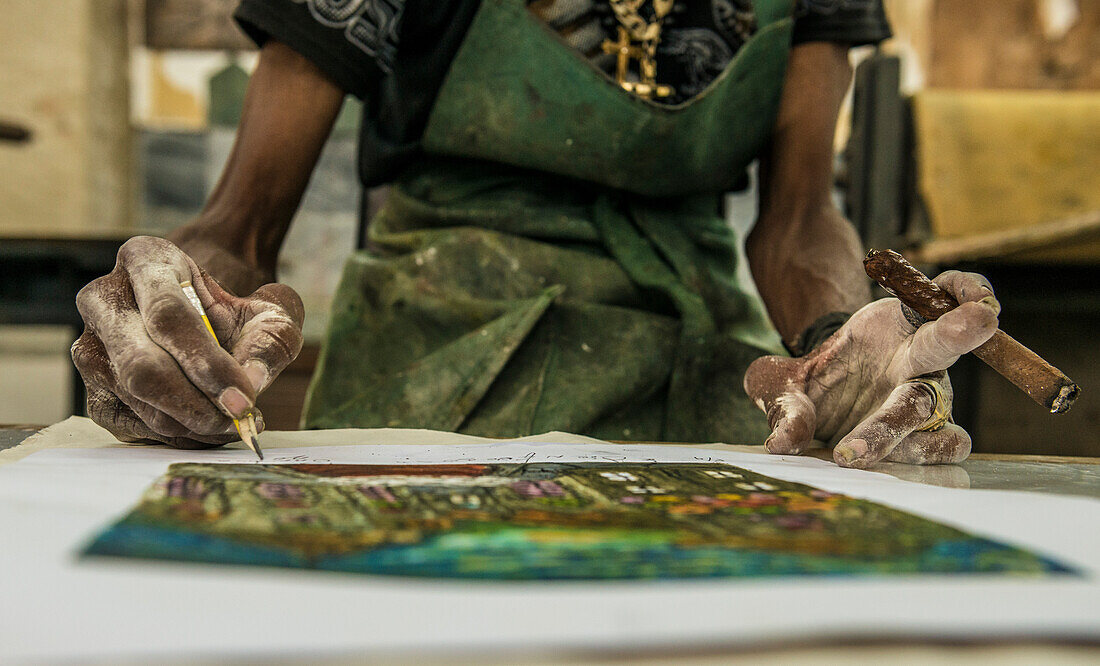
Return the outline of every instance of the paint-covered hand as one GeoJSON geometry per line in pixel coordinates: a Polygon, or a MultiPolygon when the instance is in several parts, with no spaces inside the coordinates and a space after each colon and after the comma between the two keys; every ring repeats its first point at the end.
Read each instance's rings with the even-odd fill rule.
{"type": "Polygon", "coordinates": [[[87,327],[72,348],[72,357],[87,387],[89,416],[124,442],[154,441],[180,448],[207,448],[237,439],[230,417],[241,417],[251,410],[258,415],[257,423],[262,429],[262,417],[253,409],[256,396],[297,356],[302,344],[303,305],[297,294],[285,285],[267,284],[243,299],[227,292],[176,245],[162,238],[134,237],[121,246],[114,271],[84,286],[77,297],[77,305],[87,327]],[[188,301],[180,284],[191,281],[220,343],[209,334],[197,310],[188,301]]]}
{"type": "Polygon", "coordinates": [[[949,414],[952,392],[946,371],[959,357],[986,342],[997,329],[1000,307],[987,280],[978,274],[947,271],[933,280],[957,299],[961,306],[934,321],[916,326],[907,319],[897,298],[881,299],[862,308],[839,330],[808,355],[798,358],[767,356],[756,360],[745,375],[745,391],[766,413],[773,431],[765,444],[769,453],[798,454],[811,446],[814,439],[834,446],[833,457],[841,466],[866,467],[882,460],[915,464],[955,463],[968,457],[971,447],[970,435],[952,422],[932,430],[924,430],[939,402],[939,414],[949,414]],[[912,381],[917,378],[929,379],[943,388],[938,397],[932,384],[912,381]]]}

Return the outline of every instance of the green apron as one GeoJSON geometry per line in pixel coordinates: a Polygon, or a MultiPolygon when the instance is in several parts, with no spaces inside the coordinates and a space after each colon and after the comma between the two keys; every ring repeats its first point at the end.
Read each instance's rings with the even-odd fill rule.
{"type": "Polygon", "coordinates": [[[737,278],[737,238],[721,215],[721,193],[735,186],[768,138],[778,105],[791,34],[790,0],[756,0],[759,30],[704,93],[678,106],[661,106],[632,96],[563,43],[526,9],[524,0],[483,0],[439,93],[423,138],[425,156],[396,181],[387,205],[370,224],[369,248],[349,259],[334,302],[330,326],[303,413],[303,427],[419,427],[506,438],[557,429],[611,439],[760,442],[768,433],[766,419],[742,391],[742,374],[753,358],[783,349],[762,305],[737,278]]]}

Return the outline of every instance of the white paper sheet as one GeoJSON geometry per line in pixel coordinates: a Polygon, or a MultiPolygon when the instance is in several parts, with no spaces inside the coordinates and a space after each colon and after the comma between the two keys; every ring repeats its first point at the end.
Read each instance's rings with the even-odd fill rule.
{"type": "MultiPolygon", "coordinates": [[[[0,470],[0,661],[70,658],[241,657],[362,654],[393,655],[534,652],[715,645],[877,637],[1006,638],[1044,637],[1100,640],[1100,500],[1021,493],[946,489],[910,483],[881,474],[843,469],[816,459],[757,455],[715,448],[613,445],[562,435],[541,436],[538,441],[486,443],[470,438],[408,430],[265,434],[270,462],[413,463],[544,461],[606,461],[725,462],[775,477],[873,500],[956,526],[970,532],[1037,551],[1083,571],[1084,576],[1016,579],[1002,576],[944,576],[701,580],[697,581],[508,583],[400,579],[296,570],[118,560],[77,560],[75,554],[88,540],[134,505],[143,490],[174,461],[254,462],[248,451],[227,449],[193,452],[101,445],[108,448],[41,448],[0,470]],[[353,444],[382,439],[396,444],[353,444]],[[287,448],[293,442],[319,445],[287,448]]],[[[47,435],[58,441],[86,426],[80,420],[47,435]]]]}

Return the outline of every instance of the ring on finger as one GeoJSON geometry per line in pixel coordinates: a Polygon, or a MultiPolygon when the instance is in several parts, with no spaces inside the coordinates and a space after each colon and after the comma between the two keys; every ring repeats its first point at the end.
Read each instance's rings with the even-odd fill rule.
{"type": "Polygon", "coordinates": [[[921,377],[909,380],[905,383],[926,385],[932,392],[933,403],[931,414],[928,419],[915,429],[915,431],[935,431],[940,429],[949,421],[951,413],[950,404],[946,396],[946,392],[941,383],[935,380],[921,377]]]}

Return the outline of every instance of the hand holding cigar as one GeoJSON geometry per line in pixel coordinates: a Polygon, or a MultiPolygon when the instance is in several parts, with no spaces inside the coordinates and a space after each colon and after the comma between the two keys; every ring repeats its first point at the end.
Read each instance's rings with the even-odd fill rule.
{"type": "MultiPolygon", "coordinates": [[[[972,351],[975,355],[1052,413],[1063,413],[1068,411],[1080,393],[1080,388],[1063,373],[1007,334],[998,329],[989,341],[972,351]]],[[[893,250],[871,250],[863,262],[867,274],[885,289],[923,318],[933,320],[959,306],[957,301],[893,250]]]]}

